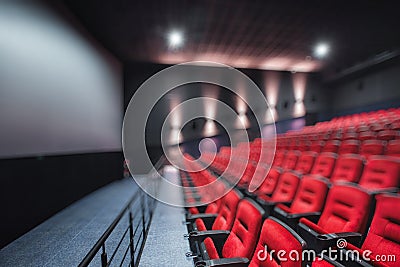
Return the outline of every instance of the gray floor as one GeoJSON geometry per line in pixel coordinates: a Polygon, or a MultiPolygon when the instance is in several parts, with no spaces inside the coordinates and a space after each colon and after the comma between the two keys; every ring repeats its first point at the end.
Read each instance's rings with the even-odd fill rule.
{"type": "Polygon", "coordinates": [[[98,190],[73,204],[7,246],[0,251],[0,266],[77,266],[79,263],[111,223],[130,198],[138,188],[134,180],[130,178],[115,182],[98,190]]]}
{"type": "MultiPolygon", "coordinates": [[[[184,220],[184,208],[175,207],[162,203],[158,203],[153,216],[153,221],[151,225],[139,265],[143,267],[153,266],[160,267],[160,266],[167,267],[180,267],[193,266],[193,260],[185,257],[185,253],[190,251],[188,240],[184,239],[183,235],[187,233],[187,228],[182,223],[184,220]]],[[[182,191],[178,190],[171,192],[171,188],[162,183],[161,182],[160,194],[165,195],[161,199],[166,199],[170,198],[171,202],[177,203],[178,202],[183,203],[183,198],[182,191]]],[[[173,177],[180,174],[171,170],[169,173],[164,170],[164,177],[171,181],[179,178],[173,177]]]]}

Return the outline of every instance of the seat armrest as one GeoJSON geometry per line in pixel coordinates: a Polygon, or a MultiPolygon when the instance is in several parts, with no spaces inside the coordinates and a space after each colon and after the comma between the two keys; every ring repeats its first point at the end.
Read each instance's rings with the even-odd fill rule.
{"type": "Polygon", "coordinates": [[[311,221],[314,222],[318,221],[319,218],[321,214],[320,212],[299,213],[288,213],[280,208],[279,206],[276,206],[273,211],[272,217],[273,215],[288,225],[293,229],[296,229],[296,227],[299,222],[300,218],[306,218],[311,221]]]}
{"type": "Polygon", "coordinates": [[[298,231],[300,235],[306,242],[309,249],[312,249],[319,253],[323,250],[327,249],[330,247],[336,247],[339,239],[344,239],[348,242],[354,245],[359,246],[361,242],[362,235],[359,233],[348,232],[342,233],[329,233],[327,234],[323,233],[319,233],[315,230],[302,223],[298,223],[298,231]]]}
{"type": "Polygon", "coordinates": [[[203,220],[205,224],[207,224],[206,221],[211,221],[211,225],[213,223],[215,219],[218,215],[219,214],[213,214],[201,213],[199,214],[192,214],[187,216],[186,220],[187,222],[194,223],[197,219],[201,219],[203,220]]]}
{"type": "Polygon", "coordinates": [[[270,201],[266,201],[260,198],[257,198],[257,201],[261,206],[264,209],[265,213],[265,217],[268,217],[272,212],[276,204],[290,205],[291,203],[292,202],[288,202],[270,201]]]}
{"type": "Polygon", "coordinates": [[[220,258],[222,259],[218,259],[201,261],[196,262],[195,266],[198,267],[212,267],[210,266],[217,267],[221,266],[224,267],[247,267],[249,263],[249,260],[246,258],[220,258]]]}
{"type": "Polygon", "coordinates": [[[230,231],[222,230],[211,230],[209,231],[198,231],[190,232],[188,235],[190,243],[191,242],[203,242],[204,240],[205,239],[209,237],[213,239],[214,241],[218,242],[222,241],[223,244],[231,232],[230,231]]]}

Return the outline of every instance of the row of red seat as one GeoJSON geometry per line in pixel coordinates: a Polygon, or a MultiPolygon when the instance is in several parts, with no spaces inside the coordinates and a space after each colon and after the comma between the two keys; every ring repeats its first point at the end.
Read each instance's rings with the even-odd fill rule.
{"type": "Polygon", "coordinates": [[[380,140],[364,140],[364,141],[353,139],[348,139],[350,140],[338,141],[336,140],[324,142],[325,141],[305,141],[285,146],[283,145],[277,145],[277,150],[290,150],[309,151],[313,151],[318,153],[323,152],[332,152],[341,154],[346,153],[358,153],[362,154],[375,153],[378,155],[386,154],[387,155],[400,155],[400,140],[391,140],[387,142],[380,140]],[[371,150],[372,147],[375,150],[371,150]]]}
{"type": "MultiPolygon", "coordinates": [[[[187,221],[190,226],[190,232],[188,236],[192,251],[190,255],[195,257],[196,266],[252,266],[302,266],[306,262],[315,266],[334,266],[329,258],[315,258],[290,260],[286,262],[280,261],[274,254],[267,258],[265,255],[282,250],[288,252],[297,251],[300,256],[304,249],[315,251],[315,255],[329,248],[334,249],[339,238],[345,238],[349,244],[346,249],[358,250],[369,249],[372,254],[368,256],[373,259],[378,255],[389,255],[400,256],[400,249],[398,237],[400,214],[393,211],[400,206],[400,194],[380,194],[376,196],[376,207],[373,219],[370,224],[371,207],[375,206],[373,197],[366,191],[357,186],[346,184],[336,184],[330,188],[322,213],[316,212],[307,212],[314,200],[322,206],[325,201],[323,194],[310,198],[310,188],[317,192],[327,192],[326,184],[322,182],[318,188],[304,184],[297,195],[296,199],[289,208],[283,205],[276,207],[274,215],[267,217],[264,209],[259,204],[248,198],[243,198],[239,191],[233,190],[223,197],[214,208],[217,213],[191,214],[187,215],[187,221]],[[366,237],[361,247],[360,243],[366,237]],[[292,228],[297,224],[297,229],[292,228]],[[260,253],[264,254],[260,259],[260,253]],[[382,245],[376,247],[377,243],[382,245]]],[[[381,263],[377,261],[371,263],[375,266],[396,266],[397,262],[381,263]]],[[[318,209],[317,205],[312,205],[314,209],[318,209]]],[[[312,181],[305,179],[301,181],[312,181]]]]}
{"type": "MultiPolygon", "coordinates": [[[[359,120],[350,127],[358,126],[359,130],[366,126],[371,130],[372,126],[377,127],[377,119],[384,121],[384,127],[389,128],[398,121],[399,109],[361,116],[350,116],[306,128],[302,131],[278,136],[277,140],[289,140],[288,144],[294,144],[296,149],[287,151],[292,146],[278,147],[276,155],[272,156],[270,151],[274,150],[270,142],[266,145],[259,138],[249,144],[240,144],[234,148],[222,148],[215,158],[210,154],[204,156],[204,166],[211,164],[208,168],[201,171],[192,171],[202,167],[201,163],[193,161],[186,162],[187,172],[182,172],[182,182],[185,187],[185,198],[188,204],[198,203],[188,209],[187,220],[191,249],[197,266],[300,266],[306,264],[317,266],[344,266],[355,264],[347,262],[339,264],[324,256],[307,262],[300,260],[283,262],[274,255],[269,255],[272,250],[281,249],[288,252],[294,250],[300,253],[307,248],[319,254],[323,248],[334,247],[335,241],[341,237],[346,238],[351,249],[370,249],[379,242],[382,246],[372,250],[372,258],[381,253],[389,251],[400,258],[400,217],[395,213],[386,212],[388,208],[400,207],[400,195],[386,192],[398,192],[400,173],[400,161],[397,145],[399,140],[383,141],[365,141],[360,144],[358,140],[341,141],[333,140],[325,142],[319,152],[311,151],[311,145],[300,148],[299,144],[309,142],[303,137],[317,134],[310,129],[326,131],[329,135],[353,131],[344,129],[348,121],[359,120]],[[254,180],[264,180],[255,192],[249,192],[249,184],[254,180]],[[364,148],[371,144],[381,144],[387,147],[380,150],[364,148]],[[226,194],[221,198],[204,205],[214,194],[226,194]],[[375,205],[375,195],[377,201],[374,219],[370,221],[375,205]],[[210,183],[215,185],[204,190],[201,186],[210,183]],[[267,153],[260,157],[261,149],[268,149],[267,153]],[[226,190],[237,183],[236,190],[226,190]],[[260,253],[269,257],[260,259],[260,253]],[[376,156],[385,153],[392,156],[376,156]],[[361,247],[361,241],[366,238],[361,247]]],[[[373,266],[397,266],[395,262],[384,263],[371,261],[373,266]]]]}

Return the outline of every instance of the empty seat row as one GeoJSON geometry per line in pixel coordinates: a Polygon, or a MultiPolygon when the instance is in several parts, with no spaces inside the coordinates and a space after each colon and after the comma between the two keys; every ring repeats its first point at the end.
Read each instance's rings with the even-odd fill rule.
{"type": "MultiPolygon", "coordinates": [[[[369,229],[370,207],[374,201],[372,196],[358,187],[346,184],[334,186],[330,191],[323,211],[317,220],[308,213],[300,213],[299,222],[296,228],[290,227],[285,223],[286,218],[293,218],[286,213],[282,213],[279,218],[265,216],[264,210],[256,203],[249,199],[243,199],[239,201],[231,229],[227,230],[215,230],[193,231],[188,234],[189,240],[192,246],[198,249],[189,253],[195,258],[195,266],[303,266],[305,261],[310,260],[309,265],[316,266],[331,266],[332,260],[322,255],[314,259],[290,258],[282,262],[275,253],[281,250],[287,253],[297,251],[297,255],[302,255],[303,250],[313,250],[317,254],[330,247],[334,247],[338,238],[345,238],[349,244],[345,249],[357,251],[370,250],[372,254],[370,259],[375,260],[374,255],[391,255],[400,256],[400,240],[397,235],[400,225],[399,213],[390,212],[400,206],[400,196],[396,194],[381,194],[376,197],[376,209],[369,229]],[[361,242],[366,235],[365,242],[361,242]]],[[[397,262],[386,262],[384,266],[396,266],[397,262]]],[[[371,261],[369,264],[381,266],[378,262],[371,261]]]]}

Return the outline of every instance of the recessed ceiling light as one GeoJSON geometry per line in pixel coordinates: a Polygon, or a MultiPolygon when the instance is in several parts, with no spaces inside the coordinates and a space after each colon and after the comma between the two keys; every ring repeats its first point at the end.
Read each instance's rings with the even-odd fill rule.
{"type": "Polygon", "coordinates": [[[321,57],[319,58],[326,56],[328,53],[330,49],[329,45],[328,45],[325,43],[322,43],[318,44],[315,48],[314,53],[316,57],[321,57]]]}
{"type": "Polygon", "coordinates": [[[175,48],[180,47],[183,43],[183,36],[181,32],[174,30],[176,31],[171,31],[168,36],[168,40],[169,44],[170,47],[175,48]]]}

